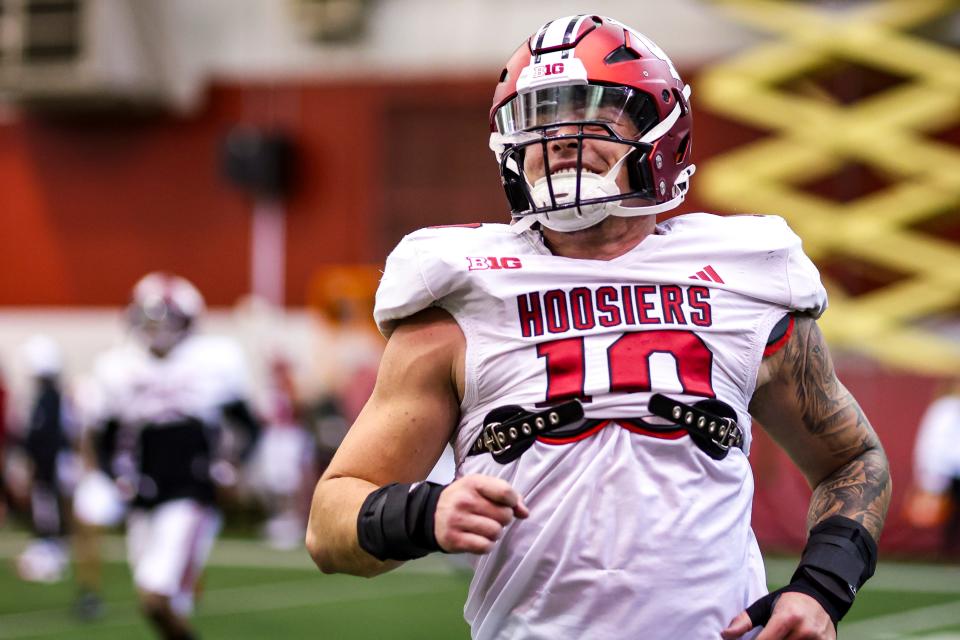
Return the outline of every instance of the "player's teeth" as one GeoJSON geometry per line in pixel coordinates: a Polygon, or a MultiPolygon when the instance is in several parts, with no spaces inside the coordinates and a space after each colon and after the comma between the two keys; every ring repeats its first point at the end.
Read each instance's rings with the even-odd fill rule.
{"type": "MultiPolygon", "coordinates": [[[[567,168],[552,172],[552,175],[557,175],[576,174],[576,169],[574,168],[567,168]]],[[[594,174],[594,172],[584,167],[583,172],[585,174],[594,174]]]]}

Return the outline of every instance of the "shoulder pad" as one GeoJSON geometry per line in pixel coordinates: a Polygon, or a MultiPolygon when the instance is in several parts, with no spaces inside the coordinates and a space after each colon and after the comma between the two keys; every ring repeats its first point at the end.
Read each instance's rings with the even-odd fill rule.
{"type": "Polygon", "coordinates": [[[457,226],[424,228],[405,236],[388,256],[377,292],[374,316],[379,329],[384,336],[389,337],[397,322],[431,306],[439,305],[443,299],[465,283],[469,256],[490,255],[490,249],[500,243],[517,243],[519,238],[505,224],[484,224],[480,226],[457,226]]]}
{"type": "Polygon", "coordinates": [[[821,283],[818,270],[803,251],[801,239],[796,235],[783,218],[773,215],[739,215],[723,216],[701,213],[678,216],[661,224],[669,233],[682,234],[685,243],[708,260],[723,264],[725,273],[734,272],[738,274],[737,279],[730,279],[728,288],[817,318],[825,311],[827,304],[826,292],[821,283]]]}

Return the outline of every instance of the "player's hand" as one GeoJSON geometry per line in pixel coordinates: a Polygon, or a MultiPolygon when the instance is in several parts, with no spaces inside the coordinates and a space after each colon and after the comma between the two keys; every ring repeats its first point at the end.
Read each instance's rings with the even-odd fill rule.
{"type": "MultiPolygon", "coordinates": [[[[834,624],[827,613],[816,600],[806,594],[795,592],[786,592],[781,595],[774,606],[771,617],[755,640],[778,640],[788,638],[792,640],[835,640],[837,636],[834,624]]],[[[754,627],[746,611],[739,614],[721,633],[722,640],[733,640],[740,637],[754,627]]]]}
{"type": "Polygon", "coordinates": [[[467,552],[480,554],[487,553],[501,534],[504,527],[517,518],[527,518],[529,512],[520,495],[505,480],[483,475],[469,475],[456,480],[443,490],[437,504],[434,529],[437,541],[443,550],[452,553],[467,552]]]}

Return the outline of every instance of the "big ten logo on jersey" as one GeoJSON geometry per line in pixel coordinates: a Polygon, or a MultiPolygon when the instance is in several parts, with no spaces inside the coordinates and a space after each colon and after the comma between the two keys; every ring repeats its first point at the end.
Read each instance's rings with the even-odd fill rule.
{"type": "Polygon", "coordinates": [[[472,271],[478,270],[522,269],[522,264],[520,259],[516,257],[494,257],[467,257],[468,263],[468,270],[472,271]]]}
{"type": "Polygon", "coordinates": [[[533,70],[533,77],[536,78],[554,75],[559,75],[563,73],[565,68],[563,62],[556,62],[554,63],[548,63],[535,66],[533,70]]]}

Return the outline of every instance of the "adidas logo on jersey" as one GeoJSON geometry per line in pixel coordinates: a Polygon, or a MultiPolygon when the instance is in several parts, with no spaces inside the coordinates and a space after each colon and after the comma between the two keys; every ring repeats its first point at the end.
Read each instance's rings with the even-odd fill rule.
{"type": "Polygon", "coordinates": [[[724,280],[719,275],[710,265],[708,265],[689,278],[691,279],[697,279],[705,281],[711,281],[716,283],[725,284],[724,280]]]}
{"type": "Polygon", "coordinates": [[[519,269],[523,267],[520,259],[516,257],[467,257],[468,263],[468,270],[487,270],[510,269],[519,269]]]}

